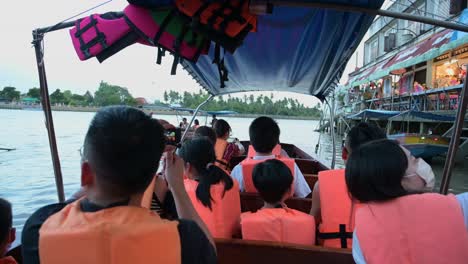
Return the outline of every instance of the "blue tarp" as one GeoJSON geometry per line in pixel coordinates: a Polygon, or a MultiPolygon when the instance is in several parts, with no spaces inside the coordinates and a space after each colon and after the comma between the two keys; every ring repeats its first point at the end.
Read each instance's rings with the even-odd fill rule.
{"type": "MultiPolygon", "coordinates": [[[[229,73],[229,80],[224,88],[220,88],[219,74],[216,65],[212,63],[214,58],[214,46],[210,51],[209,56],[201,56],[196,64],[184,61],[184,67],[201,85],[205,89],[214,95],[248,91],[287,91],[313,95],[322,100],[336,86],[350,57],[355,50],[375,17],[366,14],[337,11],[329,9],[318,9],[294,7],[275,6],[273,14],[259,16],[258,23],[258,32],[253,32],[248,35],[243,44],[234,54],[225,53],[225,65],[229,73]]],[[[344,4],[379,9],[385,0],[310,0],[308,1],[292,1],[290,2],[344,4]]]]}
{"type": "MultiPolygon", "coordinates": [[[[398,117],[403,116],[411,116],[422,119],[437,121],[446,122],[454,122],[455,120],[455,116],[453,115],[446,115],[436,114],[425,112],[410,110],[412,111],[409,111],[403,112],[398,115],[398,117]]],[[[397,116],[392,117],[396,119],[397,116]]]]}

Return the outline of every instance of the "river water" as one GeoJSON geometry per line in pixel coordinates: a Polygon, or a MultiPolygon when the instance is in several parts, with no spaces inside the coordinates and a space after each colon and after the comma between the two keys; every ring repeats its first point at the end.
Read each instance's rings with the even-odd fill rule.
{"type": "MultiPolygon", "coordinates": [[[[43,112],[39,111],[15,110],[0,110],[0,147],[9,147],[17,149],[9,152],[0,151],[0,197],[8,199],[13,205],[14,215],[14,225],[20,233],[22,226],[31,213],[40,207],[57,201],[57,197],[54,176],[43,112]]],[[[68,197],[79,188],[80,174],[80,159],[79,150],[82,145],[88,125],[95,113],[73,112],[53,112],[57,139],[66,196],[68,197]]],[[[314,154],[316,144],[320,140],[319,159],[326,165],[330,165],[332,154],[332,147],[330,135],[314,132],[318,125],[318,121],[302,120],[277,120],[281,129],[281,142],[294,144],[309,154],[314,154]]],[[[232,128],[234,136],[240,139],[248,139],[248,127],[252,119],[226,117],[232,128]]],[[[452,182],[453,192],[459,192],[468,191],[468,169],[458,165],[455,171],[452,182]]],[[[441,175],[444,159],[435,159],[433,168],[437,176],[441,175]]],[[[337,139],[337,167],[344,166],[339,154],[339,150],[341,139],[337,139]]],[[[178,123],[177,116],[157,116],[157,118],[163,118],[174,124],[178,123]]],[[[206,121],[204,117],[199,119],[202,124],[206,121]]],[[[438,176],[437,184],[441,180],[438,176]]]]}

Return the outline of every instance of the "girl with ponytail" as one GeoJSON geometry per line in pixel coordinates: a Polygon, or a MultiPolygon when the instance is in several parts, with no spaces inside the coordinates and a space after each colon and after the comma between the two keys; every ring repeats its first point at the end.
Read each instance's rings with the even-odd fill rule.
{"type": "Polygon", "coordinates": [[[217,238],[230,238],[240,230],[240,200],[239,187],[237,181],[233,180],[224,170],[214,165],[216,158],[213,144],[207,138],[196,138],[190,141],[185,142],[179,152],[180,156],[185,162],[185,186],[188,193],[196,210],[209,229],[213,236],[217,238]]]}

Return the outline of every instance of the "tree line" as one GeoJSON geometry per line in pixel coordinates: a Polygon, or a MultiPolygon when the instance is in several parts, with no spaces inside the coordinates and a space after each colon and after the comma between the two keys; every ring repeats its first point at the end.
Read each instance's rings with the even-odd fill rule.
{"type": "MultiPolygon", "coordinates": [[[[272,115],[295,116],[305,116],[320,117],[321,113],[320,106],[316,105],[313,107],[307,107],[296,99],[286,98],[275,100],[273,93],[268,96],[262,95],[257,96],[251,95],[245,95],[240,98],[229,95],[221,97],[217,97],[203,106],[203,110],[212,111],[231,110],[243,114],[259,114],[272,115]]],[[[195,108],[208,98],[209,94],[201,90],[197,93],[191,93],[187,92],[181,93],[172,90],[168,92],[165,90],[163,98],[165,104],[179,104],[184,107],[191,108],[195,108]]],[[[162,102],[154,102],[157,104],[162,102]]]]}
{"type": "MultiPolygon", "coordinates": [[[[51,104],[56,105],[79,106],[98,106],[96,107],[112,105],[129,105],[133,106],[136,105],[136,101],[130,93],[127,88],[110,84],[102,81],[94,94],[88,91],[81,95],[73,93],[69,90],[65,90],[57,89],[50,94],[50,98],[51,104]]],[[[30,88],[26,94],[22,94],[13,87],[5,87],[0,92],[0,98],[9,101],[19,101],[23,96],[40,100],[41,99],[40,90],[39,88],[30,88]]]]}
{"type": "MultiPolygon", "coordinates": [[[[318,105],[311,107],[307,107],[296,99],[288,98],[275,99],[272,93],[268,96],[263,95],[257,96],[252,95],[240,97],[233,97],[230,95],[217,97],[206,104],[203,109],[207,111],[213,111],[228,110],[237,112],[243,114],[257,114],[272,115],[295,116],[304,116],[319,117],[321,113],[318,105]]],[[[101,82],[94,94],[88,91],[83,94],[76,94],[68,90],[57,89],[49,95],[52,105],[83,106],[90,106],[99,107],[111,105],[128,105],[135,106],[137,102],[134,97],[130,94],[128,88],[110,84],[106,82],[101,82]]],[[[181,93],[172,90],[170,91],[165,91],[162,100],[156,100],[154,104],[167,106],[173,104],[179,104],[184,107],[189,108],[195,108],[208,98],[210,95],[202,90],[193,93],[185,92],[181,93]]],[[[30,88],[27,93],[22,94],[13,87],[5,87],[0,92],[0,98],[9,101],[18,101],[25,97],[34,98],[40,100],[40,88],[30,88]]]]}

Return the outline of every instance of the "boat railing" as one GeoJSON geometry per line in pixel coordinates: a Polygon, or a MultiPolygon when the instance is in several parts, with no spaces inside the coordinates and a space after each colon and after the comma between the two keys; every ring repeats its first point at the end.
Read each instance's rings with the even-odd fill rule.
{"type": "Polygon", "coordinates": [[[359,102],[354,102],[355,104],[356,111],[363,110],[361,108],[378,110],[401,111],[413,110],[424,111],[454,111],[458,109],[461,91],[464,85],[458,85],[449,87],[429,89],[421,92],[413,93],[408,93],[380,98],[374,98],[361,101],[361,105],[359,102]]]}

